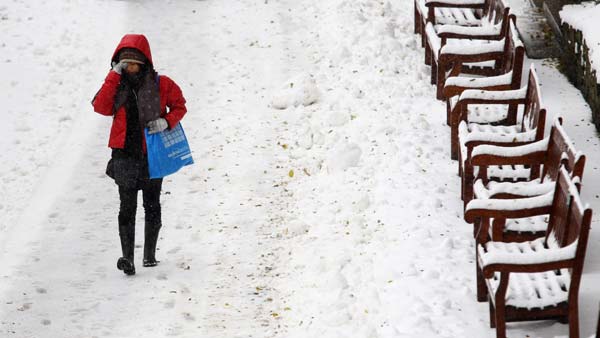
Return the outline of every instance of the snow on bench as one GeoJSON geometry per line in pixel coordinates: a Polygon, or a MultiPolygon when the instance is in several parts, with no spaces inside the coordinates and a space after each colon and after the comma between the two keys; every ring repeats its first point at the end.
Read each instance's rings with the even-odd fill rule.
{"type": "Polygon", "coordinates": [[[539,88],[539,82],[535,73],[534,65],[532,64],[529,74],[527,86],[517,90],[495,91],[467,90],[461,94],[457,105],[460,105],[460,114],[457,120],[451,121],[451,156],[454,158],[458,157],[459,172],[461,176],[462,190],[462,198],[466,205],[473,198],[473,184],[475,171],[471,162],[472,150],[476,146],[485,144],[511,146],[519,146],[541,140],[544,134],[545,111],[542,107],[541,92],[539,88]],[[520,123],[511,125],[500,125],[478,124],[469,121],[467,113],[469,104],[487,104],[491,105],[506,104],[516,106],[523,105],[523,115],[520,123]]]}
{"type": "MultiPolygon", "coordinates": [[[[471,165],[479,170],[475,174],[478,178],[473,185],[474,199],[467,204],[467,210],[474,201],[505,197],[514,198],[541,195],[554,190],[554,186],[561,166],[564,166],[572,177],[582,178],[585,164],[585,157],[582,153],[577,151],[562,126],[562,119],[556,118],[552,126],[549,136],[543,140],[521,146],[511,147],[488,145],[482,145],[474,148],[471,155],[471,165]],[[515,165],[528,165],[530,176],[524,177],[520,176],[508,178],[511,182],[496,182],[508,179],[504,177],[500,178],[489,175],[496,173],[491,169],[500,166],[512,166],[515,165]]],[[[539,237],[547,224],[547,220],[539,217],[535,219],[518,221],[510,219],[505,225],[503,220],[494,220],[491,231],[492,239],[514,241],[530,240],[539,237]]]]}
{"type": "Polygon", "coordinates": [[[480,26],[482,23],[483,12],[485,5],[485,0],[414,0],[414,32],[422,35],[427,21],[437,24],[449,24],[467,26],[480,26]]]}
{"type": "MultiPolygon", "coordinates": [[[[462,74],[459,76],[450,76],[446,79],[443,90],[443,95],[447,101],[447,122],[450,126],[451,115],[456,105],[459,95],[466,90],[472,89],[491,90],[504,90],[517,89],[520,87],[522,70],[525,51],[524,46],[518,35],[514,22],[511,19],[509,30],[508,44],[505,49],[505,55],[502,60],[503,64],[499,75],[495,76],[478,77],[462,74]]],[[[502,116],[509,113],[498,108],[498,113],[502,116]]],[[[495,120],[498,121],[507,117],[505,116],[495,120]]]]}
{"type": "Polygon", "coordinates": [[[465,216],[471,221],[477,218],[519,218],[545,215],[549,216],[545,237],[519,243],[492,241],[488,235],[488,222],[483,222],[477,236],[477,297],[479,301],[489,300],[491,326],[496,327],[497,337],[506,337],[506,322],[527,320],[558,319],[569,323],[569,337],[579,337],[578,312],[578,292],[591,221],[592,211],[581,202],[577,186],[578,179],[572,180],[566,169],[561,167],[554,191],[541,196],[511,200],[502,199],[481,201],[470,206],[465,216]]]}
{"type": "Polygon", "coordinates": [[[427,23],[424,29],[425,41],[425,63],[432,66],[432,84],[438,84],[437,99],[443,99],[443,88],[447,70],[454,64],[458,63],[460,68],[465,68],[464,71],[489,76],[499,74],[503,54],[507,49],[509,39],[505,39],[509,31],[509,22],[515,20],[514,16],[509,16],[509,8],[504,6],[503,1],[489,1],[489,8],[486,18],[481,21],[486,23],[479,26],[437,25],[431,21],[427,23]],[[482,67],[464,67],[465,63],[479,63],[487,61],[492,68],[482,68],[489,65],[478,65],[482,67]]]}

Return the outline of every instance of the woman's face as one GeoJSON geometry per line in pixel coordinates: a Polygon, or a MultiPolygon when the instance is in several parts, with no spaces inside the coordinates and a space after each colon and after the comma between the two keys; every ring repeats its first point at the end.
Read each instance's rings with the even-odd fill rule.
{"type": "Polygon", "coordinates": [[[126,67],[125,71],[130,74],[135,74],[139,72],[140,70],[140,66],[138,63],[130,62],[129,62],[126,67]]]}

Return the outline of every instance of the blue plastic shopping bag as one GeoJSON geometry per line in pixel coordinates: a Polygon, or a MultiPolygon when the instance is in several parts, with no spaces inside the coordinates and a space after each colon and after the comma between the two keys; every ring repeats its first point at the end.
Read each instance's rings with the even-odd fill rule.
{"type": "Polygon", "coordinates": [[[179,122],[174,128],[157,133],[149,134],[146,127],[145,132],[148,156],[148,165],[150,178],[161,178],[174,173],[184,166],[193,164],[191,151],[181,124],[179,122]]]}

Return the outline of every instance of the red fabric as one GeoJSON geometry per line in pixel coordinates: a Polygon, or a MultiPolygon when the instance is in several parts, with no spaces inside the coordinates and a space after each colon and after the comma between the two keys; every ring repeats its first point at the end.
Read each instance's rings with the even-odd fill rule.
{"type": "MultiPolygon", "coordinates": [[[[106,77],[103,85],[92,102],[95,112],[108,116],[113,116],[113,121],[108,146],[111,148],[123,149],[125,145],[126,131],[126,116],[125,105],[121,106],[116,112],[113,112],[114,102],[115,96],[122,76],[111,70],[106,77]]],[[[161,75],[159,81],[159,91],[161,111],[161,117],[166,119],[170,128],[176,125],[183,117],[186,114],[187,110],[185,105],[186,101],[179,86],[167,76],[161,75]]],[[[115,58],[119,50],[126,47],[137,48],[152,62],[149,45],[147,39],[142,35],[134,35],[130,34],[123,37],[113,56],[115,58]]],[[[146,147],[145,138],[143,137],[142,143],[143,151],[146,152],[146,147]]]]}
{"type": "Polygon", "coordinates": [[[153,64],[150,47],[148,41],[144,35],[136,34],[128,34],[123,37],[118,45],[115,50],[111,59],[111,61],[114,61],[118,62],[117,56],[119,51],[123,48],[134,48],[140,51],[144,54],[151,64],[153,64]]]}

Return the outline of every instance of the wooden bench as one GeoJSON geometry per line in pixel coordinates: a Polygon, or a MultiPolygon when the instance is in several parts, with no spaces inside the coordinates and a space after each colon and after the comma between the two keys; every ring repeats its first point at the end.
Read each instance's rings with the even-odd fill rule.
{"type": "Polygon", "coordinates": [[[541,196],[514,200],[501,199],[482,201],[477,205],[472,205],[466,212],[466,218],[473,222],[477,218],[520,218],[548,214],[550,219],[544,237],[531,241],[519,243],[489,241],[488,230],[484,226],[479,230],[476,248],[477,276],[477,297],[479,301],[489,300],[490,312],[490,326],[496,328],[496,336],[502,338],[506,337],[506,322],[548,319],[555,319],[569,323],[569,338],[579,338],[578,309],[578,294],[592,214],[592,210],[582,205],[576,185],[577,179],[571,180],[567,171],[561,168],[554,191],[541,196]]]}
{"type": "MultiPolygon", "coordinates": [[[[524,57],[525,51],[524,46],[518,35],[514,22],[512,20],[509,24],[509,33],[507,37],[500,71],[501,75],[486,77],[476,77],[465,75],[458,76],[458,74],[464,73],[463,66],[461,62],[454,63],[449,75],[444,84],[443,91],[443,95],[446,99],[447,113],[447,124],[450,125],[451,117],[453,115],[459,114],[456,104],[461,93],[469,89],[492,90],[505,90],[518,89],[521,84],[524,57]]],[[[516,123],[516,106],[505,107],[494,105],[471,105],[467,113],[469,121],[483,123],[496,123],[503,120],[507,120],[511,124],[516,123]]]]}
{"type": "MultiPolygon", "coordinates": [[[[485,17],[484,9],[489,8],[486,4],[486,0],[471,0],[467,1],[445,0],[414,0],[414,30],[415,34],[420,34],[424,37],[425,26],[428,21],[434,24],[451,24],[463,26],[480,26],[482,23],[482,18],[485,17]]],[[[423,44],[426,40],[422,39],[423,44]]]]}
{"type": "Polygon", "coordinates": [[[487,76],[499,75],[506,46],[504,39],[508,32],[509,20],[516,20],[515,15],[509,15],[509,8],[504,6],[503,1],[493,1],[492,11],[488,16],[493,21],[486,27],[465,27],[453,25],[434,25],[430,22],[426,23],[425,32],[426,39],[425,50],[425,63],[431,66],[431,83],[437,85],[437,91],[436,95],[439,100],[443,99],[443,88],[447,71],[451,70],[453,63],[460,63],[462,72],[487,76]]]}
{"type": "MultiPolygon", "coordinates": [[[[468,90],[462,93],[457,104],[461,106],[458,121],[452,121],[451,132],[451,147],[452,155],[458,155],[459,174],[461,178],[461,196],[465,204],[473,198],[474,167],[471,163],[471,155],[474,147],[482,144],[512,146],[519,146],[541,140],[544,135],[546,112],[541,106],[541,92],[533,63],[529,73],[527,86],[518,90],[502,91],[490,91],[468,90]],[[524,107],[521,121],[513,125],[494,125],[471,123],[467,120],[468,106],[472,104],[484,104],[519,105],[524,107]]],[[[524,170],[522,166],[514,169],[520,172],[524,170]]]]}
{"type": "MultiPolygon", "coordinates": [[[[467,205],[466,209],[470,209],[469,205],[474,201],[490,199],[511,199],[538,196],[554,190],[561,166],[565,168],[571,177],[578,177],[582,180],[585,163],[585,157],[581,152],[577,152],[573,144],[563,128],[561,119],[557,118],[553,124],[548,137],[543,140],[527,145],[516,147],[509,147],[482,145],[474,148],[471,158],[471,164],[478,169],[478,178],[474,184],[474,200],[466,201],[467,205]],[[498,177],[494,173],[502,170],[504,166],[512,167],[516,165],[528,166],[530,174],[525,177],[514,176],[498,177]]],[[[510,219],[494,218],[490,228],[489,219],[480,219],[479,222],[487,222],[492,240],[497,241],[518,242],[534,240],[544,235],[547,227],[548,217],[541,216],[532,218],[510,219]]],[[[481,225],[474,223],[474,235],[481,225]]]]}

